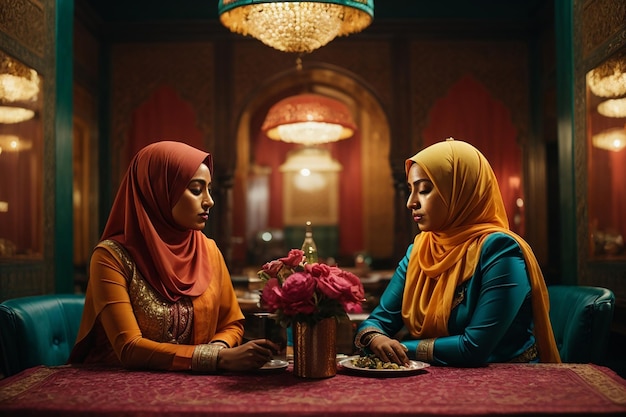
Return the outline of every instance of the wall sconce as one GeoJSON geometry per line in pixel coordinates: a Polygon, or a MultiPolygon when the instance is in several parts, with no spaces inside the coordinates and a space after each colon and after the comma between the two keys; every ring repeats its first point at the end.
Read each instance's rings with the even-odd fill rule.
{"type": "Polygon", "coordinates": [[[286,0],[281,1],[263,0],[218,0],[218,13],[222,24],[233,32],[254,37],[269,46],[284,52],[307,53],[325,45],[337,37],[360,32],[372,23],[374,12],[373,0],[324,0],[308,1],[286,0]]]}
{"type": "Polygon", "coordinates": [[[626,128],[620,128],[613,128],[605,130],[597,134],[592,136],[592,143],[595,147],[606,150],[617,152],[625,148],[626,146],[626,128]]]}
{"type": "Polygon", "coordinates": [[[289,97],[280,101],[270,108],[261,129],[270,139],[302,144],[307,146],[337,141],[351,137],[357,131],[350,111],[346,105],[341,102],[322,95],[309,93],[289,97]]]}

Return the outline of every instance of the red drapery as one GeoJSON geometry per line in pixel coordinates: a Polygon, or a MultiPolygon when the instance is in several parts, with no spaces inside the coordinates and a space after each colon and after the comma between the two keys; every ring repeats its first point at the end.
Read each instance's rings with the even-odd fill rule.
{"type": "Polygon", "coordinates": [[[429,123],[422,133],[425,147],[450,137],[470,143],[479,149],[489,161],[495,173],[501,190],[511,229],[521,235],[524,235],[524,225],[523,208],[516,205],[517,198],[523,198],[522,159],[521,149],[517,141],[517,131],[511,120],[510,110],[501,102],[492,97],[488,90],[472,76],[466,75],[458,80],[449,90],[446,96],[437,101],[432,108],[429,115],[429,123]]]}
{"type": "Polygon", "coordinates": [[[204,150],[202,133],[197,127],[195,111],[191,105],[183,100],[174,89],[167,85],[161,85],[152,95],[133,112],[128,147],[128,160],[122,166],[124,171],[133,156],[142,148],[151,143],[166,140],[172,140],[186,143],[190,145],[204,150]]]}

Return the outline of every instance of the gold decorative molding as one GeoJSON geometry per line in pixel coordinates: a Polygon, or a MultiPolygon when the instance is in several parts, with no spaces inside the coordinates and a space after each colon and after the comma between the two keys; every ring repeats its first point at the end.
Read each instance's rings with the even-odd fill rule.
{"type": "MultiPolygon", "coordinates": [[[[584,61],[599,47],[604,44],[607,40],[622,32],[626,33],[626,3],[622,0],[587,0],[582,5],[580,18],[582,29],[580,41],[582,57],[584,61]]],[[[623,40],[626,39],[626,34],[623,40]]],[[[611,51],[606,52],[611,53],[611,51]]]]}
{"type": "Polygon", "coordinates": [[[43,5],[41,1],[33,0],[3,0],[0,4],[0,30],[13,38],[25,47],[39,56],[43,58],[46,44],[45,39],[45,14],[43,5]]]}

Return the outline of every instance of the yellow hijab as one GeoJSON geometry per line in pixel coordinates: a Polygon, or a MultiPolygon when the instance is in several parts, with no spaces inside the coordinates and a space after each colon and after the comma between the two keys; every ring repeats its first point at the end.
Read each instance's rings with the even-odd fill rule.
{"type": "Polygon", "coordinates": [[[521,247],[530,278],[534,329],[540,360],[544,362],[561,362],[549,319],[549,302],[547,290],[541,270],[530,246],[519,236],[509,230],[507,217],[495,174],[485,157],[470,144],[450,138],[426,148],[406,161],[405,168],[407,175],[412,164],[417,163],[425,171],[449,209],[444,230],[422,232],[416,236],[409,261],[403,299],[402,314],[405,325],[414,338],[434,338],[448,335],[447,325],[456,288],[472,276],[478,261],[481,245],[490,233],[503,232],[513,237],[521,247]]]}

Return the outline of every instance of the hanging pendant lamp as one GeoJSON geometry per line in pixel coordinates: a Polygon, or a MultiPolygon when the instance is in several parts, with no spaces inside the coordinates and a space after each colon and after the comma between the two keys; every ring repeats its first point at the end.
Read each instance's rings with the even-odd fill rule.
{"type": "Polygon", "coordinates": [[[374,12],[374,0],[325,0],[307,1],[285,0],[281,1],[261,0],[219,0],[218,11],[221,23],[233,32],[254,37],[269,46],[284,52],[308,53],[325,45],[338,36],[344,36],[361,31],[372,23],[374,12]]]}
{"type": "Polygon", "coordinates": [[[261,129],[270,139],[310,146],[325,143],[333,142],[351,137],[356,129],[350,110],[343,102],[318,94],[307,93],[286,98],[273,105],[269,110],[261,129]]]}

